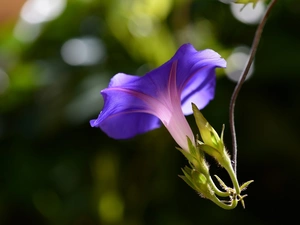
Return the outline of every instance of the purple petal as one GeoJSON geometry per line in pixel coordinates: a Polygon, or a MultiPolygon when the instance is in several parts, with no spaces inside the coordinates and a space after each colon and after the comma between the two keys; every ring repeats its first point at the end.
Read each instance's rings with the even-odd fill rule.
{"type": "Polygon", "coordinates": [[[131,138],[139,134],[144,133],[157,128],[161,126],[161,124],[158,118],[150,114],[144,113],[131,113],[122,113],[115,115],[112,117],[101,118],[101,113],[98,118],[98,119],[89,121],[92,127],[99,127],[110,137],[116,139],[126,139],[131,138]]]}
{"type": "Polygon", "coordinates": [[[198,107],[200,109],[204,108],[214,96],[216,82],[215,67],[226,67],[226,61],[220,57],[220,55],[214,51],[209,49],[201,51],[196,51],[193,46],[189,44],[184,44],[178,51],[172,59],[178,57],[182,60],[178,60],[177,79],[177,87],[181,93],[182,109],[184,114],[187,115],[194,113],[192,111],[191,102],[195,103],[198,107]]]}
{"type": "Polygon", "coordinates": [[[134,83],[138,77],[135,77],[123,74],[117,74],[110,82],[109,88],[103,90],[101,93],[104,99],[104,105],[103,109],[96,120],[91,120],[89,124],[93,127],[99,127],[109,136],[116,139],[124,139],[133,137],[138,134],[146,132],[157,128],[161,126],[161,124],[159,120],[156,116],[149,114],[150,111],[148,106],[145,101],[138,97],[127,92],[122,88],[116,88],[120,86],[134,83]],[[116,85],[117,87],[113,86],[116,85]]]}
{"type": "Polygon", "coordinates": [[[191,78],[184,87],[183,92],[182,90],[181,98],[182,110],[185,115],[189,115],[193,113],[191,106],[191,103],[193,103],[200,109],[204,108],[209,102],[211,100],[214,98],[215,91],[216,81],[215,71],[213,67],[209,67],[211,68],[204,68],[200,70],[193,76],[191,78]]]}
{"type": "Polygon", "coordinates": [[[187,136],[192,136],[192,134],[184,118],[180,109],[180,100],[183,112],[187,115],[192,113],[191,102],[195,103],[200,109],[206,106],[210,100],[214,97],[214,93],[216,80],[215,71],[215,67],[226,67],[226,62],[217,53],[212,50],[196,51],[191,44],[186,44],[181,46],[174,56],[167,62],[158,68],[151,71],[142,77],[123,74],[121,73],[116,75],[112,78],[108,88],[101,92],[104,98],[104,106],[102,111],[96,120],[91,120],[91,126],[100,128],[111,137],[118,139],[122,139],[129,138],[159,127],[162,123],[158,122],[160,118],[173,136],[182,141],[176,141],[182,144],[187,136]],[[184,132],[178,133],[176,130],[183,128],[184,132]],[[168,129],[169,123],[171,121],[170,127],[168,129]]]}
{"type": "Polygon", "coordinates": [[[177,72],[176,83],[179,95],[181,95],[181,99],[183,107],[183,111],[185,115],[192,114],[191,102],[195,103],[200,109],[204,108],[214,96],[214,91],[216,82],[215,67],[226,67],[226,62],[219,54],[214,51],[209,49],[201,51],[197,51],[191,44],[185,44],[180,47],[176,53],[171,59],[161,66],[151,71],[141,78],[133,85],[136,85],[134,89],[151,96],[155,98],[159,97],[164,92],[168,86],[169,76],[167,76],[170,72],[173,62],[177,61],[177,72]]]}

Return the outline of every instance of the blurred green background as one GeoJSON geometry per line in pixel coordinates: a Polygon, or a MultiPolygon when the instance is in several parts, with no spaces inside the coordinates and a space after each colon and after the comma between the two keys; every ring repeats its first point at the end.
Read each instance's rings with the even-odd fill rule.
{"type": "MultiPolygon", "coordinates": [[[[298,220],[300,156],[299,140],[300,90],[299,66],[300,62],[300,5],[298,0],[278,1],[265,28],[254,65],[252,76],[243,87],[236,104],[236,125],[239,151],[238,158],[238,181],[256,180],[247,190],[246,210],[239,206],[232,211],[225,211],[207,200],[201,198],[178,177],[187,162],[178,150],[174,150],[176,145],[166,130],[162,128],[134,138],[122,141],[110,139],[100,129],[92,129],[89,125],[89,120],[97,117],[103,104],[99,91],[106,87],[111,77],[118,72],[141,75],[168,60],[182,43],[190,42],[198,49],[212,48],[233,64],[232,69],[224,70],[219,69],[215,99],[202,112],[219,133],[224,122],[227,127],[225,139],[230,152],[231,140],[228,125],[228,106],[235,83],[225,75],[239,73],[236,66],[243,66],[242,60],[251,45],[257,24],[246,20],[238,19],[236,14],[243,13],[232,6],[215,0],[29,0],[0,0],[0,205],[0,225],[30,225],[137,225],[250,224],[288,224],[298,220]]],[[[217,173],[229,183],[224,171],[210,159],[212,174],[217,173]]],[[[193,118],[189,115],[188,119],[195,132],[197,132],[193,118]]]]}

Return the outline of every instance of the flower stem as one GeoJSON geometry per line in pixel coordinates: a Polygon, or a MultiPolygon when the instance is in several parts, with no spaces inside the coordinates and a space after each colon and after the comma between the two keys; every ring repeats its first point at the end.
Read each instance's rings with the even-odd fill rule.
{"type": "Polygon", "coordinates": [[[219,200],[216,196],[214,196],[211,198],[211,202],[212,201],[217,205],[222,208],[226,210],[234,209],[237,205],[238,202],[237,199],[233,199],[229,205],[224,203],[224,202],[219,200]]]}
{"type": "Polygon", "coordinates": [[[234,188],[237,195],[239,195],[241,192],[238,180],[237,179],[236,173],[235,172],[233,168],[231,162],[230,164],[230,160],[228,160],[227,166],[225,163],[224,167],[228,173],[232,182],[234,188]]]}
{"type": "Polygon", "coordinates": [[[260,42],[262,32],[268,17],[273,7],[277,0],[272,0],[268,6],[268,7],[260,23],[257,28],[254,39],[252,45],[249,59],[243,72],[235,88],[231,98],[229,109],[229,117],[230,129],[232,137],[232,161],[234,172],[237,173],[237,147],[236,134],[234,120],[234,109],[237,97],[249,71],[255,56],[259,42],[260,42]]]}
{"type": "Polygon", "coordinates": [[[215,193],[217,195],[221,197],[227,197],[231,194],[228,192],[224,192],[218,189],[212,179],[210,175],[209,178],[208,182],[210,183],[212,189],[215,193]]]}

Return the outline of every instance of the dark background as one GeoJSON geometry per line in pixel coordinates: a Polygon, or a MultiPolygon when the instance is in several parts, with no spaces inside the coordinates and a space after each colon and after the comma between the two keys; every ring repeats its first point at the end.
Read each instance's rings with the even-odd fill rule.
{"type": "MultiPolygon", "coordinates": [[[[180,152],[174,149],[176,145],[164,127],[126,141],[109,139],[101,130],[89,127],[89,120],[97,117],[103,103],[99,91],[106,87],[111,77],[118,72],[141,75],[168,60],[182,43],[190,42],[198,49],[210,48],[216,50],[226,59],[235,47],[242,45],[250,46],[257,26],[242,23],[234,18],[228,5],[215,0],[134,0],[68,1],[62,13],[56,19],[40,24],[40,34],[34,39],[26,43],[14,35],[16,25],[20,19],[18,15],[22,2],[1,0],[0,35],[0,67],[2,75],[0,82],[0,134],[0,225],[30,224],[35,225],[92,225],[96,224],[113,225],[141,225],[244,224],[270,225],[296,223],[298,216],[300,157],[299,139],[300,87],[299,69],[300,61],[300,35],[299,31],[300,5],[298,0],[278,1],[267,23],[258,49],[253,76],[244,85],[236,103],[236,126],[238,142],[238,176],[241,183],[251,179],[256,181],[247,188],[246,210],[239,205],[235,210],[227,211],[200,197],[178,177],[187,162],[180,152]],[[61,48],[71,38],[93,37],[101,43],[103,56],[93,65],[69,65],[62,59],[61,48]]],[[[224,122],[227,127],[225,139],[230,153],[231,143],[228,122],[228,110],[230,98],[235,84],[226,77],[224,71],[219,68],[215,99],[202,112],[219,133],[224,122]]],[[[226,174],[211,160],[211,172],[226,178],[226,174]]],[[[196,132],[194,117],[189,116],[188,121],[196,132]]]]}

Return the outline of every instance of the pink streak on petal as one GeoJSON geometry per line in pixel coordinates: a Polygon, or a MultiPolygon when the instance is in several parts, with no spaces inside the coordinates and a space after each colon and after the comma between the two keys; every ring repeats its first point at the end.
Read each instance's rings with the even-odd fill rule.
{"type": "Polygon", "coordinates": [[[181,107],[180,93],[178,91],[176,83],[176,76],[177,60],[172,63],[171,71],[170,72],[167,93],[161,93],[160,97],[164,102],[164,104],[168,107],[169,113],[159,117],[174,139],[180,147],[186,151],[189,151],[187,140],[188,136],[193,143],[194,137],[191,129],[188,124],[186,119],[183,114],[181,107]]]}
{"type": "Polygon", "coordinates": [[[127,93],[140,99],[144,102],[147,108],[134,110],[134,112],[142,112],[151,114],[159,118],[164,125],[168,130],[173,138],[180,147],[185,151],[189,151],[187,140],[187,137],[189,137],[193,143],[194,140],[193,133],[187,122],[186,118],[185,118],[181,108],[181,102],[180,97],[181,93],[179,93],[177,88],[176,81],[176,73],[177,61],[173,61],[169,77],[168,87],[163,91],[159,93],[157,98],[153,97],[137,91],[125,88],[115,87],[109,88],[108,92],[109,91],[119,91],[127,93]]]}

